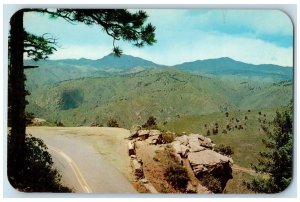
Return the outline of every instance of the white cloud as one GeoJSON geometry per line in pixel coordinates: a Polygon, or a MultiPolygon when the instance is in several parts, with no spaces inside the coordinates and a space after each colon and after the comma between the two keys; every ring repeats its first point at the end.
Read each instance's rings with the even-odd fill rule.
{"type": "Polygon", "coordinates": [[[59,51],[53,52],[55,53],[48,58],[53,59],[81,59],[79,58],[97,59],[101,58],[106,55],[107,55],[112,52],[108,47],[102,46],[89,45],[81,46],[73,45],[65,48],[59,49],[57,50],[59,51]]]}
{"type": "Polygon", "coordinates": [[[163,51],[139,51],[137,48],[125,51],[130,54],[148,59],[160,64],[173,65],[184,62],[197,60],[224,57],[230,57],[236,60],[254,64],[275,64],[283,66],[293,66],[293,48],[289,47],[290,48],[279,47],[273,44],[257,39],[224,35],[216,35],[203,33],[200,35],[193,37],[193,43],[190,43],[188,40],[175,43],[170,47],[165,48],[163,51]]]}
{"type": "MultiPolygon", "coordinates": [[[[283,66],[293,66],[293,48],[279,47],[273,44],[257,39],[220,34],[212,34],[202,33],[195,36],[185,37],[187,40],[181,40],[171,44],[162,45],[163,47],[159,46],[147,47],[140,49],[124,43],[120,45],[123,49],[125,54],[131,55],[143,58],[159,64],[171,65],[170,66],[181,63],[191,61],[202,59],[206,59],[224,57],[230,57],[236,60],[254,64],[275,64],[283,66]],[[193,42],[192,44],[188,38],[193,37],[193,42]]],[[[59,50],[49,57],[55,59],[74,58],[78,59],[83,57],[91,59],[98,59],[110,53],[113,47],[109,46],[87,45],[82,46],[72,45],[59,50]]]]}
{"type": "MultiPolygon", "coordinates": [[[[262,34],[291,35],[292,33],[289,18],[283,13],[279,11],[266,12],[261,12],[250,10],[200,10],[200,12],[190,12],[190,10],[172,9],[167,10],[163,9],[145,11],[150,15],[149,22],[153,23],[157,28],[156,35],[158,42],[152,46],[139,49],[125,42],[120,42],[116,43],[124,50],[124,53],[144,58],[160,64],[173,65],[193,60],[224,57],[228,57],[249,63],[258,64],[264,64],[269,63],[287,66],[293,66],[293,47],[281,47],[273,43],[264,41],[256,36],[257,33],[262,34]],[[226,32],[227,27],[238,25],[249,29],[253,31],[249,35],[245,34],[239,35],[226,32]]],[[[49,32],[53,33],[59,37],[59,43],[64,47],[56,52],[50,57],[51,59],[74,58],[83,58],[98,59],[110,53],[112,49],[112,40],[104,34],[96,27],[88,27],[84,25],[77,25],[75,26],[60,20],[49,20],[45,17],[41,18],[40,15],[30,15],[25,19],[28,29],[35,31],[39,34],[49,32]]]]}

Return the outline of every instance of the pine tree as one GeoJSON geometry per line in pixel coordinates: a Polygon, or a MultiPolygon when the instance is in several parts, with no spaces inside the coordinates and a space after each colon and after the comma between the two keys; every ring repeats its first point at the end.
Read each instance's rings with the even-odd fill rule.
{"type": "Polygon", "coordinates": [[[286,111],[280,112],[277,111],[273,123],[274,128],[272,131],[264,126],[264,130],[267,134],[267,139],[263,139],[263,142],[267,149],[268,150],[264,152],[260,152],[259,164],[252,167],[258,172],[268,174],[268,177],[256,177],[249,182],[246,182],[247,187],[252,190],[259,193],[277,193],[282,191],[286,189],[291,182],[292,178],[292,170],[293,161],[292,163],[293,151],[293,125],[292,106],[290,106],[286,111]]]}
{"type": "Polygon", "coordinates": [[[27,32],[23,26],[23,16],[25,12],[38,12],[48,15],[52,18],[62,18],[71,23],[83,23],[87,25],[96,25],[108,35],[112,37],[113,53],[117,56],[121,56],[122,50],[114,43],[119,40],[130,41],[135,47],[141,47],[145,45],[152,45],[156,42],[154,33],[155,27],[150,24],[145,24],[148,15],[143,11],[139,11],[132,13],[125,9],[23,9],[18,11],[11,17],[10,24],[9,48],[8,87],[8,119],[11,127],[10,134],[10,156],[8,156],[8,172],[9,178],[18,181],[18,178],[22,178],[21,170],[24,166],[25,133],[26,123],[25,109],[27,102],[25,98],[29,93],[25,88],[25,80],[24,69],[31,68],[35,66],[24,66],[23,59],[24,52],[30,58],[36,61],[41,59],[45,59],[56,50],[56,39],[47,35],[37,36],[27,32]]]}

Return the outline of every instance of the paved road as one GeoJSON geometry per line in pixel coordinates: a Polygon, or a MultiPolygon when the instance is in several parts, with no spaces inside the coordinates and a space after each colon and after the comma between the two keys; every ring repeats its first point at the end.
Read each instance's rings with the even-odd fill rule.
{"type": "MultiPolygon", "coordinates": [[[[84,193],[137,193],[136,191],[126,177],[119,172],[115,167],[106,160],[101,155],[95,148],[86,141],[83,142],[82,135],[91,135],[89,134],[81,134],[85,132],[84,128],[77,128],[57,127],[28,127],[26,132],[36,137],[43,139],[49,150],[53,158],[54,166],[59,170],[62,175],[62,180],[64,184],[74,189],[75,192],[84,193]],[[81,139],[75,134],[80,133],[81,139]]],[[[101,132],[101,135],[105,135],[109,136],[122,133],[123,131],[119,129],[107,128],[96,128],[97,132],[101,132]]],[[[88,127],[87,131],[89,131],[88,127]]]]}

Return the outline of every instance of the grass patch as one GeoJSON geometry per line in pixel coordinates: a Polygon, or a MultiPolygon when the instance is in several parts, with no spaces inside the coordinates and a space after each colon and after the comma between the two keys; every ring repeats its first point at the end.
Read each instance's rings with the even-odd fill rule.
{"type": "Polygon", "coordinates": [[[232,176],[233,174],[233,179],[232,179],[228,181],[224,191],[224,193],[233,194],[231,193],[238,194],[253,194],[254,192],[248,189],[244,182],[247,180],[250,180],[253,176],[247,173],[239,171],[233,171],[232,176]]]}

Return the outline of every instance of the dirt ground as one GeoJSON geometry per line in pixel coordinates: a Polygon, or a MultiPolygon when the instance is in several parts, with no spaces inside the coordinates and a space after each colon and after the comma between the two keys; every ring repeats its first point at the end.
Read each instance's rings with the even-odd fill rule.
{"type": "Polygon", "coordinates": [[[143,141],[137,141],[136,144],[136,151],[137,157],[143,161],[143,169],[145,177],[147,178],[159,193],[180,193],[180,192],[172,187],[166,180],[164,176],[165,171],[168,165],[169,160],[167,154],[165,150],[165,145],[150,145],[147,143],[143,141]]]}

